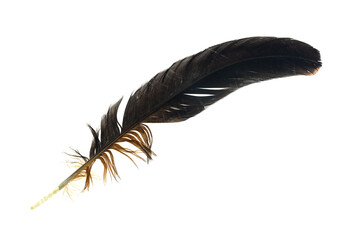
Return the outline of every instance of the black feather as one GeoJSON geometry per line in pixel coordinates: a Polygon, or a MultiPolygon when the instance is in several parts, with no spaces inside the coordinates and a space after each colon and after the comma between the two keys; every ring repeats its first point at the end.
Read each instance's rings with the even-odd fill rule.
{"type": "Polygon", "coordinates": [[[117,151],[129,158],[135,164],[131,156],[139,157],[144,160],[143,154],[148,162],[153,154],[151,149],[152,141],[151,131],[144,123],[180,122],[194,116],[202,111],[207,107],[239,88],[249,84],[275,78],[297,75],[314,75],[321,66],[320,55],[319,51],[307,44],[299,41],[287,38],[261,37],[252,37],[223,43],[209,48],[199,53],[176,62],[168,69],[159,73],[147,83],[141,87],[130,97],[124,113],[122,128],[117,119],[117,111],[122,99],[108,109],[108,113],[102,117],[100,131],[96,131],[89,126],[93,136],[93,140],[88,159],[78,152],[74,153],[83,164],[80,168],[60,184],[54,191],[34,205],[34,209],[73,180],[86,177],[84,189],[88,189],[92,181],[91,174],[91,167],[98,158],[104,166],[104,179],[108,173],[117,180],[118,174],[114,161],[112,150],[117,151]],[[125,141],[137,149],[135,150],[121,146],[125,141]]]}

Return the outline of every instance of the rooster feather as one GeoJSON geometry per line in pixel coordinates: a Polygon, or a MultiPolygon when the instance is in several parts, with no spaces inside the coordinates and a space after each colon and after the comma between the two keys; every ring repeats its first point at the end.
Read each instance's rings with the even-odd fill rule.
{"type": "Polygon", "coordinates": [[[127,157],[135,164],[134,157],[139,158],[147,162],[155,155],[151,149],[152,143],[152,135],[147,123],[181,122],[196,115],[212,104],[241,87],[254,83],[270,79],[298,75],[314,75],[321,66],[320,54],[318,50],[305,43],[289,38],[261,37],[251,37],[227,42],[213,46],[193,55],[176,62],[167,69],[157,74],[148,82],[139,88],[135,93],[131,95],[126,106],[121,126],[118,121],[117,114],[122,98],[109,108],[108,112],[102,117],[100,131],[95,130],[89,126],[93,139],[88,158],[77,151],[71,155],[78,159],[81,165],[75,172],[66,179],[53,191],[34,205],[32,209],[36,208],[60,190],[64,188],[72,181],[85,178],[84,190],[89,188],[92,181],[91,170],[95,161],[99,160],[104,166],[103,179],[108,175],[115,179],[119,178],[112,151],[116,151],[127,157]],[[130,144],[133,148],[125,147],[124,143],[130,144]]]}

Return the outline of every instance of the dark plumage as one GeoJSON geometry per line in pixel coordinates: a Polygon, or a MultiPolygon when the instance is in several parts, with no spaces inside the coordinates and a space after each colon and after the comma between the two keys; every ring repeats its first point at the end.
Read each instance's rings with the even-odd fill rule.
{"type": "Polygon", "coordinates": [[[168,69],[159,73],[148,82],[141,87],[130,97],[125,109],[122,126],[118,123],[117,112],[121,99],[115,104],[109,108],[108,113],[102,117],[100,132],[89,127],[94,137],[88,158],[76,152],[75,156],[82,162],[82,166],[58,186],[54,191],[34,205],[34,209],[73,180],[85,177],[85,185],[84,189],[88,189],[92,180],[91,175],[91,167],[98,158],[104,166],[104,179],[109,174],[116,179],[118,175],[112,150],[118,151],[134,162],[132,156],[138,157],[149,162],[153,153],[151,149],[152,139],[151,131],[144,123],[180,122],[194,116],[202,111],[208,106],[241,87],[253,83],[270,79],[298,75],[314,75],[321,66],[320,55],[319,51],[305,43],[288,38],[260,37],[254,37],[231,41],[216,45],[196,54],[176,62],[168,69]],[[136,150],[130,149],[121,145],[125,142],[131,144],[136,150]]]}

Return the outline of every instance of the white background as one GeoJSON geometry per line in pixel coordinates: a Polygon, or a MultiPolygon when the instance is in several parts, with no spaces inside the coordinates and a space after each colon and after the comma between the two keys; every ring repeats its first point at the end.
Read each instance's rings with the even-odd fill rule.
{"type": "Polygon", "coordinates": [[[271,239],[360,239],[360,164],[359,61],[358,8],[353,1],[178,1],[13,1],[0,2],[0,104],[1,110],[0,239],[271,239]],[[291,37],[308,43],[321,50],[323,65],[317,75],[310,77],[301,76],[264,82],[242,88],[214,105],[199,115],[183,123],[151,125],[154,137],[153,149],[158,155],[149,165],[139,162],[138,170],[126,159],[117,154],[117,162],[122,180],[104,185],[98,180],[91,190],[69,199],[60,193],[32,212],[30,206],[54,188],[72,172],[64,164],[68,158],[64,153],[72,146],[86,155],[92,139],[86,123],[98,128],[102,114],[123,95],[127,96],[152,77],[178,60],[221,42],[252,36],[291,37]]]}

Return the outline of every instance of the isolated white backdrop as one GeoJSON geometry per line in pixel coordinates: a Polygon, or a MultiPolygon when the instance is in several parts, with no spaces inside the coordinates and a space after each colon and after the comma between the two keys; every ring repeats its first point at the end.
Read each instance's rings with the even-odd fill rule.
{"type": "Polygon", "coordinates": [[[358,14],[354,1],[180,1],[70,1],[0,1],[0,14],[1,148],[0,201],[1,239],[207,239],[360,239],[360,210],[360,152],[358,57],[359,53],[358,14]],[[69,158],[64,153],[74,146],[86,155],[92,138],[85,123],[98,127],[102,114],[123,95],[127,96],[144,82],[176,61],[218,43],[251,36],[291,37],[308,43],[321,50],[323,66],[315,77],[303,76],[274,80],[245,87],[225,98],[194,118],[182,123],[151,125],[154,137],[154,150],[158,156],[148,165],[139,163],[139,169],[134,168],[125,158],[118,156],[117,161],[122,180],[104,185],[100,181],[89,191],[69,199],[59,194],[36,210],[30,212],[30,206],[51,190],[72,172],[66,168],[65,160],[69,158]]]}

